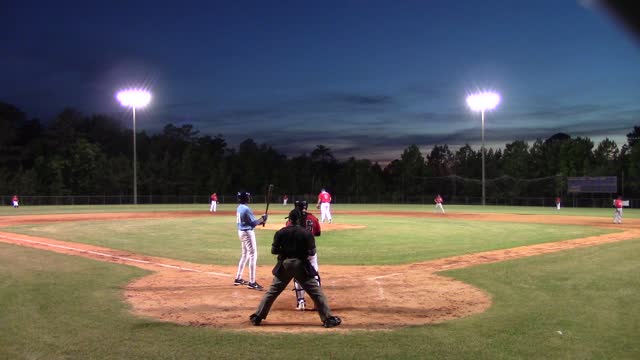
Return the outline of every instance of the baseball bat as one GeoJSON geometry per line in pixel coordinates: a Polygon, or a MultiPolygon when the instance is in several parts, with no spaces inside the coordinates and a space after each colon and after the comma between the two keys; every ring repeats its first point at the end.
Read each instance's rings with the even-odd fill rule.
{"type": "MultiPolygon", "coordinates": [[[[266,198],[266,204],[265,215],[269,214],[268,213],[269,206],[271,201],[272,193],[274,186],[273,184],[269,184],[268,186],[266,198]]],[[[261,225],[264,227],[265,226],[265,222],[261,225]]]]}

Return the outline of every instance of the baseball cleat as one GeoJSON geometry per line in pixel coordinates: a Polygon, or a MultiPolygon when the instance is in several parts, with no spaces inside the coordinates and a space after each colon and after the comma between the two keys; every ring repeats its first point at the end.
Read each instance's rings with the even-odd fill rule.
{"type": "Polygon", "coordinates": [[[247,288],[256,290],[261,291],[265,288],[256,282],[253,283],[249,283],[247,284],[247,288]]]}
{"type": "Polygon", "coordinates": [[[249,316],[250,321],[254,326],[258,326],[261,324],[262,318],[256,314],[255,313],[251,315],[250,314],[250,318],[249,316]]]}
{"type": "Polygon", "coordinates": [[[234,282],[234,286],[241,285],[247,285],[248,283],[248,282],[242,279],[235,279],[234,282]]]}
{"type": "Polygon", "coordinates": [[[325,320],[323,325],[325,328],[329,328],[337,326],[341,324],[341,318],[340,318],[336,316],[331,316],[333,317],[328,318],[325,320]]]}
{"type": "Polygon", "coordinates": [[[306,307],[306,303],[305,300],[299,300],[296,308],[297,310],[304,311],[306,307]]]}

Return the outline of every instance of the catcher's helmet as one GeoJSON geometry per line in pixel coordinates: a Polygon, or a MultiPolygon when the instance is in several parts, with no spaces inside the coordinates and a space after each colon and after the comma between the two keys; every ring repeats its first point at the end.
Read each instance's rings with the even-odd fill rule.
{"type": "Polygon", "coordinates": [[[298,200],[300,201],[295,201],[295,208],[296,208],[303,212],[307,211],[308,206],[308,202],[305,200],[298,200]]]}
{"type": "Polygon", "coordinates": [[[238,202],[245,203],[249,201],[250,193],[243,191],[241,191],[237,193],[237,198],[238,202]]]}

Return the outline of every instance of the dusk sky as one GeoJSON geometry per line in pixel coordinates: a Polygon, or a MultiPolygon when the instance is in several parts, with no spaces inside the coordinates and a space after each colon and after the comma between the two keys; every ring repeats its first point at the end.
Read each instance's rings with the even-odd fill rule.
{"type": "Polygon", "coordinates": [[[22,1],[3,2],[0,14],[0,30],[3,39],[0,48],[0,101],[12,103],[31,116],[47,122],[68,105],[88,114],[102,113],[111,115],[131,127],[131,115],[114,98],[119,88],[147,87],[154,95],[150,106],[138,112],[138,129],[154,133],[170,122],[176,125],[191,124],[203,134],[221,134],[233,148],[248,137],[292,156],[311,151],[318,143],[329,147],[338,159],[352,156],[384,162],[397,158],[408,145],[418,144],[425,155],[436,144],[447,144],[454,149],[467,143],[479,149],[481,130],[480,114],[471,112],[465,104],[466,95],[479,89],[493,89],[503,96],[498,109],[486,115],[486,142],[496,148],[514,140],[532,140],[563,132],[573,136],[589,136],[596,144],[606,136],[623,145],[627,133],[640,123],[640,48],[637,41],[618,22],[587,0],[383,1],[353,0],[331,1],[77,1],[22,1]]]}

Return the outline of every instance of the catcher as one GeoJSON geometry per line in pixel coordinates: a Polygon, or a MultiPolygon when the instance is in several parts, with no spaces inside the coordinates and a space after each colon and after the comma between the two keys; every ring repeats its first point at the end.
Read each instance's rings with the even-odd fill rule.
{"type": "Polygon", "coordinates": [[[308,293],[314,302],[324,327],[329,328],[341,325],[341,318],[333,316],[329,307],[326,296],[314,277],[317,273],[310,264],[308,257],[316,254],[315,240],[312,234],[301,226],[302,214],[298,208],[291,210],[288,217],[290,224],[275,233],[271,250],[272,254],[278,255],[278,261],[272,272],[274,276],[272,284],[263,297],[255,313],[249,316],[249,321],[257,327],[267,317],[271,307],[278,296],[287,286],[291,279],[296,279],[308,293]]]}
{"type": "MultiPolygon", "coordinates": [[[[319,237],[321,234],[321,229],[319,221],[314,215],[307,212],[308,206],[308,202],[304,200],[300,201],[295,201],[295,209],[298,209],[302,215],[301,221],[301,225],[315,237],[319,237]]],[[[294,289],[296,293],[297,306],[297,310],[304,311],[306,307],[306,302],[304,297],[305,291],[298,281],[294,279],[294,289]]],[[[317,253],[307,258],[317,273],[319,268],[317,258],[317,253]]],[[[321,286],[319,273],[314,276],[317,281],[317,285],[321,286]]],[[[288,226],[292,225],[290,218],[285,225],[288,226]]]]}

